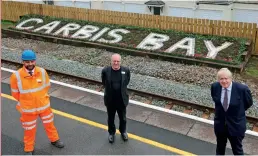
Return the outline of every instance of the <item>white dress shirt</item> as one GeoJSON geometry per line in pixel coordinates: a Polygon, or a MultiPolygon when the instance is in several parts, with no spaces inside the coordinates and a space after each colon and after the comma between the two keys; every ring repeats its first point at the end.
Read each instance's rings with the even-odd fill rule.
{"type": "MultiPolygon", "coordinates": [[[[230,85],[227,89],[226,87],[227,90],[228,98],[228,108],[229,106],[231,97],[232,85],[232,81],[230,85]]],[[[225,94],[225,88],[222,87],[221,96],[221,101],[223,107],[224,96],[225,94]]]]}

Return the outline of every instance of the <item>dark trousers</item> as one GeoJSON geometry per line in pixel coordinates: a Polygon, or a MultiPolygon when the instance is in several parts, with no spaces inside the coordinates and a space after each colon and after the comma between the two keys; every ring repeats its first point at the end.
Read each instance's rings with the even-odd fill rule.
{"type": "Polygon", "coordinates": [[[226,146],[227,142],[227,139],[229,139],[232,149],[234,155],[244,155],[243,149],[242,146],[242,141],[244,138],[244,136],[230,136],[228,130],[226,126],[225,127],[224,133],[222,133],[216,134],[217,140],[216,155],[225,155],[226,146]]]}
{"type": "Polygon", "coordinates": [[[116,112],[117,112],[119,119],[119,129],[120,133],[125,133],[126,131],[126,108],[121,100],[120,102],[116,102],[110,103],[112,104],[107,107],[108,121],[108,131],[110,135],[114,135],[116,131],[116,127],[114,122],[115,120],[115,116],[116,112]]]}

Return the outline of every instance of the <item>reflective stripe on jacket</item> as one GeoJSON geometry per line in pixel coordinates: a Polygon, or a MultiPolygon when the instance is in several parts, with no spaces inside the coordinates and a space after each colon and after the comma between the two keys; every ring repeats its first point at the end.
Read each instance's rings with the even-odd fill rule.
{"type": "Polygon", "coordinates": [[[49,98],[48,91],[50,87],[50,81],[47,72],[42,68],[36,66],[34,72],[34,73],[31,77],[24,67],[20,69],[11,75],[10,82],[12,96],[17,100],[19,101],[19,102],[17,106],[19,111],[23,113],[31,113],[33,114],[40,113],[50,107],[50,102],[49,98]]]}

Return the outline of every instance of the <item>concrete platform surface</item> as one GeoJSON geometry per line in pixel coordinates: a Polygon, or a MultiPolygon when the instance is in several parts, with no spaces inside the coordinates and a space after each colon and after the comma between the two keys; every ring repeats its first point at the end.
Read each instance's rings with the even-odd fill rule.
{"type": "MultiPolygon", "coordinates": [[[[130,103],[127,109],[128,127],[128,132],[142,137],[147,138],[178,149],[200,155],[204,154],[207,155],[215,154],[216,140],[213,130],[213,126],[208,124],[203,123],[156,110],[131,104],[130,103]]],[[[106,113],[106,109],[104,105],[102,96],[54,84],[53,83],[50,91],[52,108],[57,110],[78,116],[105,125],[107,117],[106,113]]],[[[257,154],[258,152],[257,146],[258,140],[256,137],[246,136],[243,143],[244,149],[246,154],[257,154]]],[[[10,94],[9,81],[8,74],[2,71],[1,72],[5,75],[2,79],[2,93],[10,94]]],[[[228,144],[227,154],[232,154],[230,148],[230,144],[228,144]]],[[[102,140],[105,142],[107,138],[107,134],[102,140]]],[[[116,120],[118,126],[118,117],[116,120]]],[[[2,119],[4,119],[3,115],[2,119]]]]}

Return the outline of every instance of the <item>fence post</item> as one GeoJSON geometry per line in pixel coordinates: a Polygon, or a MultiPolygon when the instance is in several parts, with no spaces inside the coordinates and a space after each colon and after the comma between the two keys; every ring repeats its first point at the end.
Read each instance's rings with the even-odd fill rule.
{"type": "Polygon", "coordinates": [[[258,56],[258,28],[256,28],[256,36],[254,42],[254,54],[258,56]]]}
{"type": "Polygon", "coordinates": [[[43,15],[43,5],[40,5],[39,7],[39,11],[40,15],[43,15]]]}
{"type": "Polygon", "coordinates": [[[210,23],[211,29],[211,35],[214,35],[214,29],[215,31],[214,24],[214,20],[211,20],[211,25],[210,23]]]}

